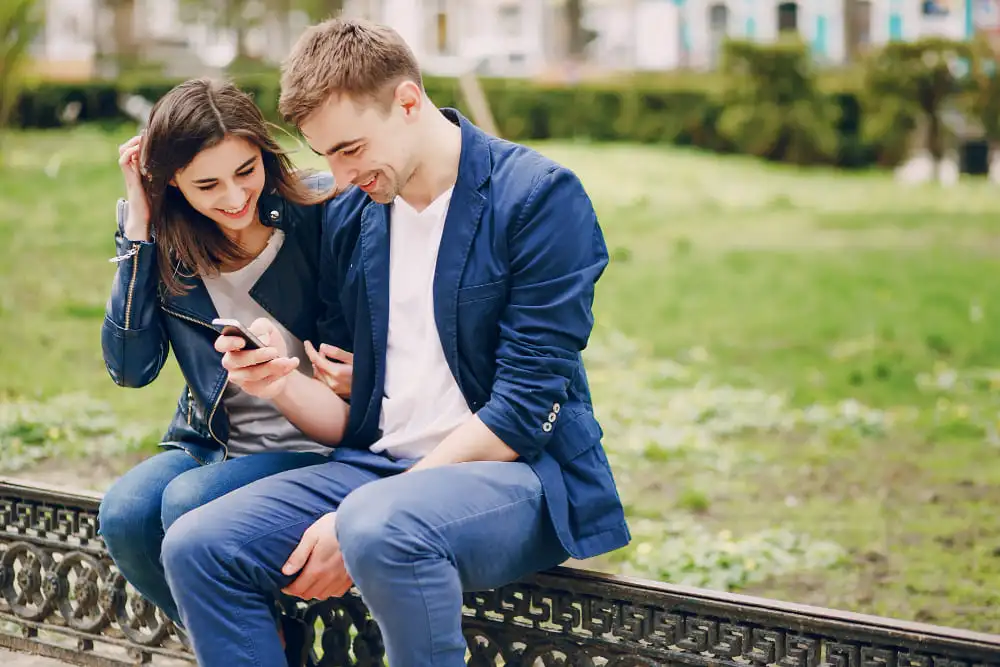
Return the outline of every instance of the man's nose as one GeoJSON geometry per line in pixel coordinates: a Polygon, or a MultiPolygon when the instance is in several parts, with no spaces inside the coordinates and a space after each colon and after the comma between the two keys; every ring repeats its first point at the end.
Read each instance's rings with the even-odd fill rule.
{"type": "Polygon", "coordinates": [[[337,164],[334,159],[329,159],[329,165],[337,187],[342,188],[346,187],[352,183],[357,177],[359,173],[357,169],[345,167],[341,164],[337,164]]]}

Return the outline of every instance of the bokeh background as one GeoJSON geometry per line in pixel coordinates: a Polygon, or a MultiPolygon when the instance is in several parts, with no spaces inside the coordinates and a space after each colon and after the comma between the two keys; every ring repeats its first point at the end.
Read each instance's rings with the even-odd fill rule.
{"type": "MultiPolygon", "coordinates": [[[[577,171],[595,202],[613,256],[595,305],[597,324],[587,355],[598,413],[636,539],[628,548],[583,566],[669,581],[1000,633],[1000,198],[1000,81],[997,77],[999,3],[985,0],[344,0],[1,0],[0,10],[0,474],[97,491],[155,449],[183,383],[172,361],[153,385],[140,390],[115,387],[103,366],[98,335],[111,282],[115,202],[124,192],[115,148],[136,132],[150,103],[186,76],[228,76],[249,90],[275,123],[279,62],[304,26],[336,12],[392,24],[408,40],[426,70],[428,95],[440,106],[456,106],[503,137],[529,144],[577,171]]],[[[279,131],[299,165],[321,167],[291,129],[279,131]]]]}

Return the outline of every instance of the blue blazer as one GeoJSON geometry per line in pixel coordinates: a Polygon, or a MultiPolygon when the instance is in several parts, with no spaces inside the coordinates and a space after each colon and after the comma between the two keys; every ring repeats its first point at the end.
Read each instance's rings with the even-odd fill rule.
{"type": "MultiPolygon", "coordinates": [[[[619,494],[601,441],[602,431],[594,415],[582,354],[592,329],[594,288],[608,261],[607,249],[591,202],[578,178],[570,171],[530,149],[485,134],[454,110],[441,111],[462,130],[462,146],[458,174],[444,228],[433,287],[435,320],[447,362],[471,410],[539,476],[552,520],[565,549],[575,558],[587,558],[622,547],[631,540],[619,494]]],[[[354,352],[350,417],[343,446],[367,448],[380,437],[379,418],[384,389],[389,300],[389,250],[390,206],[374,203],[365,193],[352,186],[325,205],[320,293],[325,313],[319,325],[321,339],[354,352]]]]}

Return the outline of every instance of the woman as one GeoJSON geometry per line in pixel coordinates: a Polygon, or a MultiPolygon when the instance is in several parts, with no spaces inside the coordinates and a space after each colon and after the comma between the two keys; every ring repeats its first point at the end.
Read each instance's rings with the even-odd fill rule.
{"type": "MultiPolygon", "coordinates": [[[[250,482],[282,471],[325,462],[329,449],[306,438],[271,403],[248,395],[229,383],[213,345],[220,332],[211,323],[216,317],[236,319],[248,326],[259,316],[274,320],[303,373],[314,365],[317,376],[342,395],[349,394],[349,365],[332,364],[308,343],[319,338],[318,256],[323,206],[333,182],[329,175],[297,176],[252,99],[232,84],[201,79],[180,84],[159,100],[152,110],[147,131],[118,149],[128,197],[118,205],[117,269],[102,331],[103,356],[112,379],[123,387],[143,387],[157,378],[171,348],[187,383],[162,443],[164,450],[124,474],[105,495],[100,510],[101,532],[111,555],[126,580],[176,622],[180,620],[159,561],[164,530],[183,513],[250,482]]],[[[323,345],[320,350],[350,363],[350,355],[323,345]]]]}

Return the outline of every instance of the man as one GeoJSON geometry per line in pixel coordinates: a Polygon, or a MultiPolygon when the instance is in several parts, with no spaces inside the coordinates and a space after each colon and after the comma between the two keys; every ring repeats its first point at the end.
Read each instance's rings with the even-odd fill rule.
{"type": "Polygon", "coordinates": [[[354,352],[350,406],[320,382],[295,372],[268,320],[259,320],[250,327],[272,346],[244,352],[238,339],[222,336],[216,343],[232,381],[254,395],[270,398],[307,435],[336,446],[330,463],[282,474],[245,487],[182,517],[167,532],[163,550],[164,567],[201,666],[280,665],[284,659],[274,622],[273,601],[280,590],[305,599],[341,596],[354,582],[379,625],[392,667],[464,665],[466,647],[461,628],[462,592],[496,587],[573,558],[588,558],[626,545],[630,537],[593,411],[581,355],[591,331],[594,288],[609,259],[592,204],[574,173],[524,147],[488,136],[452,110],[439,110],[426,98],[415,57],[395,31],[365,22],[335,19],[305,31],[284,66],[280,109],[327,162],[343,192],[326,206],[323,247],[324,341],[354,352]]]}

